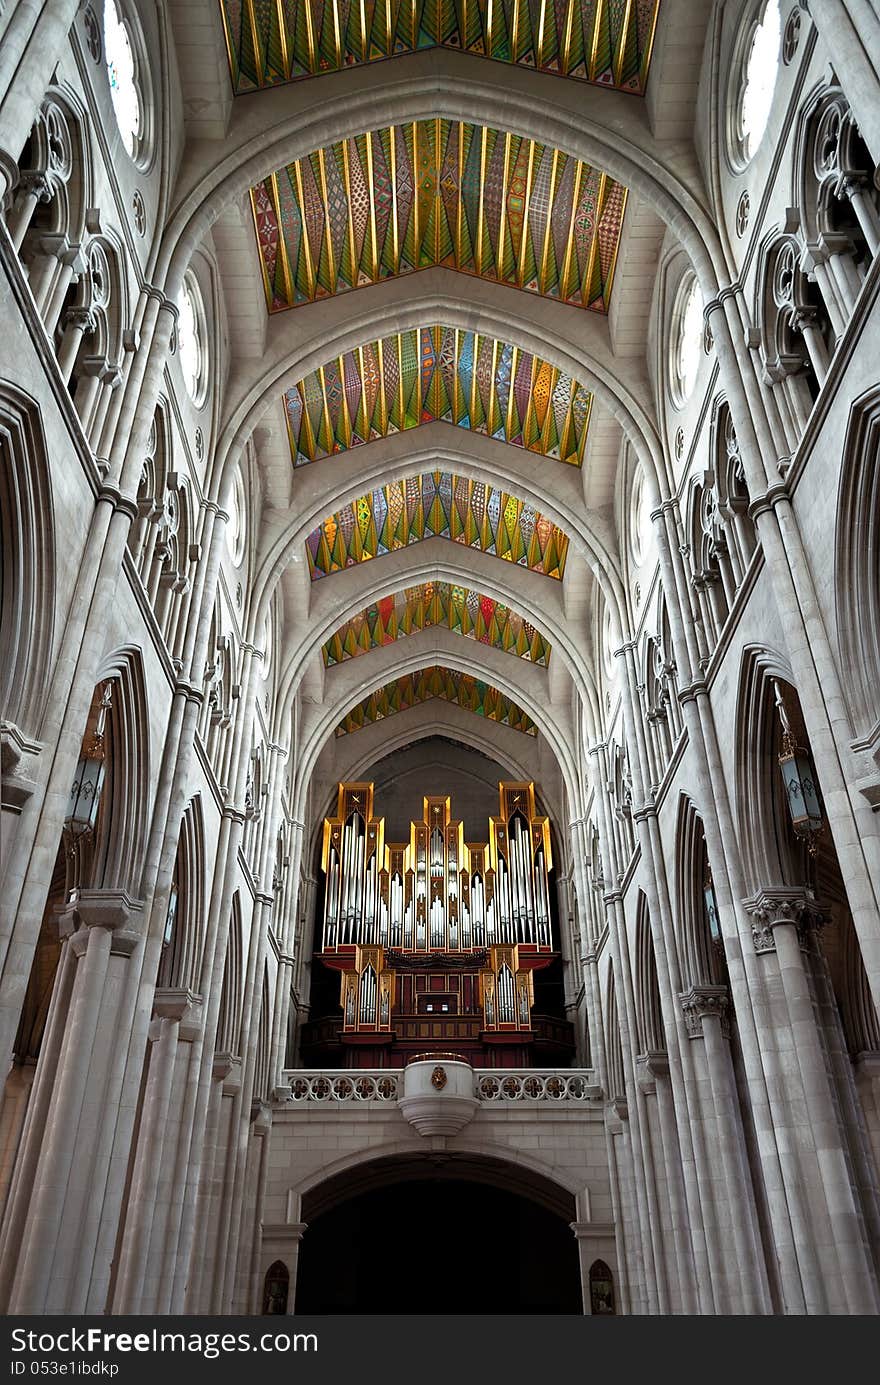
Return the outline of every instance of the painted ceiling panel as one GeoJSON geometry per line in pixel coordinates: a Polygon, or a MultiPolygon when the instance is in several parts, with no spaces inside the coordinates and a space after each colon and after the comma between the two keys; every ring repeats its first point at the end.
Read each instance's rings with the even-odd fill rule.
{"type": "Polygon", "coordinates": [[[382,599],[346,622],[323,646],[324,666],[331,666],[424,629],[441,626],[545,667],[549,664],[551,645],[529,622],[505,605],[468,588],[440,581],[419,584],[382,599]]]}
{"type": "Polygon", "coordinates": [[[351,733],[414,705],[438,698],[455,703],[477,714],[532,736],[537,734],[537,726],[521,708],[497,689],[469,675],[435,665],[412,674],[405,675],[375,691],[349,712],[336,728],[336,737],[351,733]]]}
{"type": "Polygon", "coordinates": [[[328,517],[306,540],[310,576],[313,581],[343,569],[434,536],[446,538],[557,579],[563,576],[569,540],[562,530],[528,504],[492,486],[438,471],[379,487],[328,517]]]}
{"type": "Polygon", "coordinates": [[[490,128],[440,118],[384,128],[331,145],[281,169],[250,191],[267,302],[272,312],[433,266],[448,267],[596,311],[607,312],[627,191],[604,173],[549,146],[490,128]]]}
{"type": "Polygon", "coordinates": [[[645,90],[659,0],[468,0],[297,0],[221,0],[233,88],[238,93],[440,46],[640,94],[645,90]]]}
{"type": "Polygon", "coordinates": [[[410,330],[369,343],[330,362],[286,392],[285,407],[294,465],[298,466],[436,419],[477,432],[580,466],[583,459],[593,396],[583,384],[544,361],[508,343],[455,328],[436,326],[410,330]]]}

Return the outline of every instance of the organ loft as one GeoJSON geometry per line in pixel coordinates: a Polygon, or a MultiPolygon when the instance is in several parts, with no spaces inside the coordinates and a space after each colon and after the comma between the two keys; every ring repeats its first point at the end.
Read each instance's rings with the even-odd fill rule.
{"type": "Polygon", "coordinates": [[[421,820],[411,822],[408,842],[388,842],[371,782],[340,783],[335,815],[324,820],[321,862],[324,892],[314,970],[325,975],[313,977],[313,995],[323,997],[326,1013],[314,1015],[302,1034],[303,1056],[309,1065],[351,1068],[400,1067],[415,1055],[442,1052],[480,1067],[515,1067],[570,1063],[575,1049],[573,1029],[561,1010],[560,961],[551,877],[553,866],[548,818],[538,813],[533,782],[500,782],[498,814],[488,819],[488,841],[467,842],[449,797],[425,796],[421,820]],[[339,982],[334,998],[331,976],[339,982]]]}

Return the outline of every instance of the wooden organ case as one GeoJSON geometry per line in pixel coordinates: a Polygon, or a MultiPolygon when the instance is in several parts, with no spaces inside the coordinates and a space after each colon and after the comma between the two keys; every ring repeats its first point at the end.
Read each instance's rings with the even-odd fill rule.
{"type": "Polygon", "coordinates": [[[552,862],[548,819],[536,813],[534,783],[501,782],[499,814],[489,820],[489,842],[466,843],[462,822],[453,819],[449,797],[425,797],[422,820],[411,822],[409,842],[386,842],[384,819],[375,815],[372,783],[340,783],[336,816],[325,819],[321,863],[324,876],[323,917],[316,960],[339,973],[341,1014],[313,1018],[302,1033],[303,1061],[314,1066],[401,1067],[414,1055],[441,1052],[462,1057],[477,1067],[538,1066],[571,1062],[574,1051],[573,1033],[559,1002],[540,1015],[535,1007],[535,972],[558,967],[550,889],[552,862]]]}

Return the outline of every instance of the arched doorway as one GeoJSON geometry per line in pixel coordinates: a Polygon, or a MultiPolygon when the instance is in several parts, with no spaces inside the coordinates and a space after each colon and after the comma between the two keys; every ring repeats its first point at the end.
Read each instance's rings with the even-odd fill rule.
{"type": "Polygon", "coordinates": [[[498,1161],[435,1156],[377,1161],[322,1184],[303,1200],[303,1219],[308,1226],[300,1249],[296,1302],[296,1313],[492,1314],[579,1314],[583,1311],[577,1245],[569,1223],[574,1220],[574,1199],[556,1184],[498,1161]]]}

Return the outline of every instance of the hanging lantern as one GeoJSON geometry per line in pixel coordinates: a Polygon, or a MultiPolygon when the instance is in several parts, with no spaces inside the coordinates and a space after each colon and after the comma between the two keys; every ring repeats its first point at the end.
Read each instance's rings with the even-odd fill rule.
{"type": "Polygon", "coordinates": [[[786,732],[783,736],[782,750],[779,756],[779,763],[786,792],[786,796],[794,830],[799,836],[811,838],[821,830],[823,822],[814,769],[807,751],[797,746],[791,734],[786,732]]]}
{"type": "Polygon", "coordinates": [[[786,798],[795,834],[806,839],[811,853],[815,850],[815,837],[822,830],[823,822],[822,810],[815,773],[808,751],[797,745],[790,726],[778,684],[776,684],[776,701],[783,729],[781,751],[778,758],[785,789],[786,798]]]}
{"type": "Polygon", "coordinates": [[[163,949],[169,946],[173,938],[178,902],[178,890],[177,885],[173,883],[170,890],[163,934],[163,949]]]}
{"type": "Polygon", "coordinates": [[[88,746],[81,754],[73,780],[64,826],[75,837],[94,831],[105,772],[104,761],[104,732],[107,714],[111,704],[112,684],[106,683],[104,690],[94,733],[88,746]]]}
{"type": "Polygon", "coordinates": [[[710,934],[713,943],[721,944],[721,933],[717,902],[711,872],[708,872],[704,886],[704,899],[710,934]]]}

